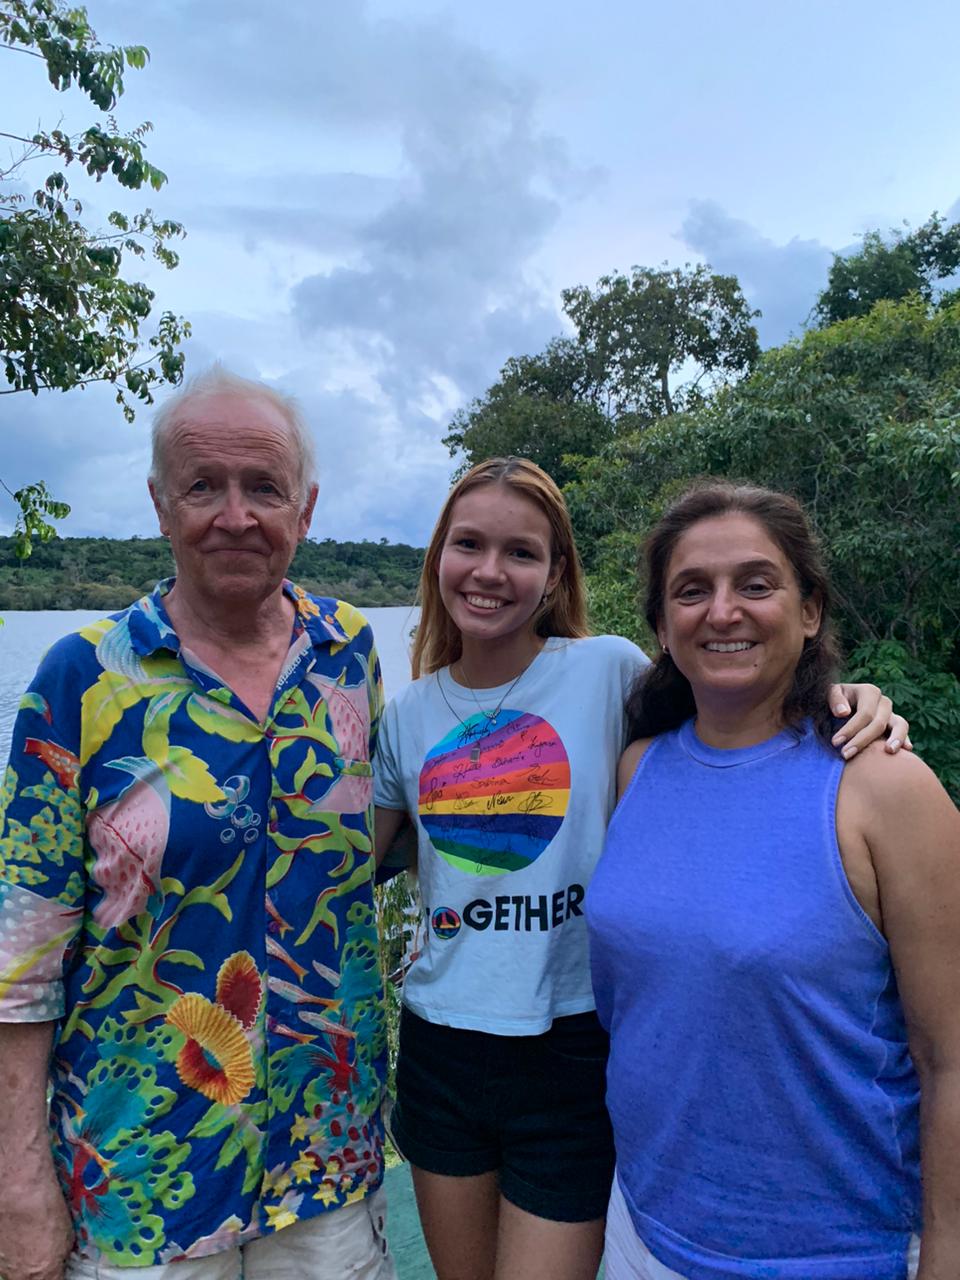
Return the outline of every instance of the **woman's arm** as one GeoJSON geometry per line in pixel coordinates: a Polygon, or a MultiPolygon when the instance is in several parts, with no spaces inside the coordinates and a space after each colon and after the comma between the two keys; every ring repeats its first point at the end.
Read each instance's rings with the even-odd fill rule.
{"type": "Polygon", "coordinates": [[[636,740],[628,745],[620,759],[617,772],[617,795],[618,801],[623,795],[648,747],[653,739],[649,738],[636,740]]]}
{"type": "Polygon", "coordinates": [[[960,815],[930,769],[909,754],[892,757],[874,748],[848,769],[860,825],[874,866],[884,931],[889,943],[907,1023],[910,1048],[921,1084],[921,1144],[923,1187],[923,1233],[918,1280],[955,1280],[960,1274],[960,815]]]}
{"type": "Polygon", "coordinates": [[[901,716],[894,714],[891,700],[874,684],[832,684],[829,696],[829,704],[832,712],[837,718],[851,716],[832,739],[833,745],[841,749],[845,759],[850,759],[870,743],[888,734],[884,748],[891,754],[896,754],[902,746],[912,750],[909,734],[909,723],[901,716]]]}

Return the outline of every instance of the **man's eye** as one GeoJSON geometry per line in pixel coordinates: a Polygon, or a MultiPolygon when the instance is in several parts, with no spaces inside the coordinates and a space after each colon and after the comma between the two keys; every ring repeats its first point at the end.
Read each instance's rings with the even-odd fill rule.
{"type": "Polygon", "coordinates": [[[192,492],[205,492],[209,487],[208,482],[204,479],[196,479],[191,485],[189,491],[192,492]]]}

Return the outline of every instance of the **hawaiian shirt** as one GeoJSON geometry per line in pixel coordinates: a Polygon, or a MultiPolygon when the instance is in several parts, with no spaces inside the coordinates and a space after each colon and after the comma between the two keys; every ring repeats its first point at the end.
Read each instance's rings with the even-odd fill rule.
{"type": "Polygon", "coordinates": [[[265,724],[259,723],[238,697],[181,645],[163,606],[169,580],[125,611],[81,629],[52,646],[21,704],[0,801],[0,1022],[58,1021],[52,1064],[51,1132],[57,1167],[75,1221],[79,1252],[112,1265],[133,1267],[205,1256],[363,1197],[382,1181],[381,1101],[386,1045],[373,890],[371,758],[383,702],[380,672],[369,626],[355,608],[283,585],[296,610],[291,643],[265,724]]]}

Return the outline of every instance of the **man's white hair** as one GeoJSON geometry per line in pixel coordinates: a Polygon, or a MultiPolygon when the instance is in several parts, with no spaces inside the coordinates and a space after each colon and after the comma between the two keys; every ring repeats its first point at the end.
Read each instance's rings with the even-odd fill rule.
{"type": "Polygon", "coordinates": [[[217,363],[195,376],[178,391],[166,399],[154,415],[151,431],[152,456],[149,476],[159,500],[164,503],[166,496],[166,440],[171,431],[188,419],[190,410],[196,402],[218,395],[227,394],[246,399],[258,399],[274,407],[286,421],[298,458],[299,499],[304,506],[316,477],[316,460],[312,438],[296,400],[263,383],[237,376],[217,363]]]}

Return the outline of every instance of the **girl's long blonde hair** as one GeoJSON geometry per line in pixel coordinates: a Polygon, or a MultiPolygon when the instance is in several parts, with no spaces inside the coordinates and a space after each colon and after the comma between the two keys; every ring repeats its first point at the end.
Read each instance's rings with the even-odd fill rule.
{"type": "Polygon", "coordinates": [[[499,457],[486,460],[471,468],[452,488],[440,513],[425,556],[418,594],[421,613],[412,653],[412,675],[414,679],[452,664],[460,657],[462,650],[461,634],[444,607],[440,594],[438,571],[440,558],[450,524],[453,505],[459,497],[482,485],[500,484],[514,490],[535,503],[549,520],[552,537],[551,557],[553,565],[564,556],[565,566],[560,581],[534,615],[535,630],[537,635],[577,638],[589,635],[583,576],[569,514],[561,492],[548,474],[529,460],[515,457],[499,457]]]}

